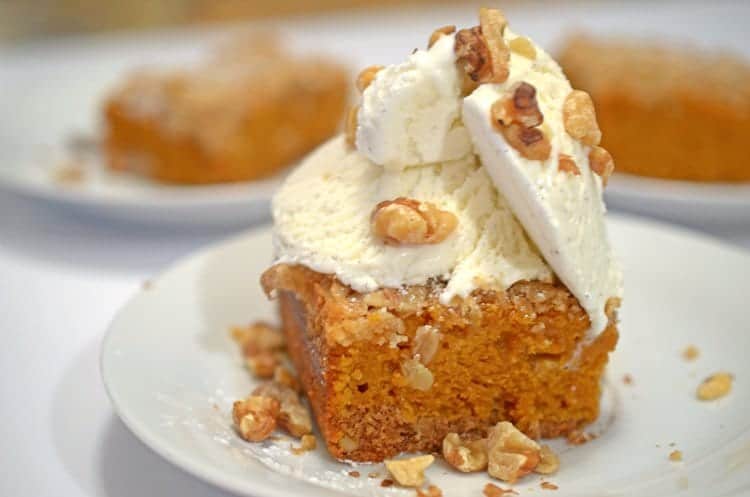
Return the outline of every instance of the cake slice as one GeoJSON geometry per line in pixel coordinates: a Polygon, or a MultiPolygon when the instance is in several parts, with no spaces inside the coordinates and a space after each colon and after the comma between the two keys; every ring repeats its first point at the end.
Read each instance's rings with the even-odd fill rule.
{"type": "Polygon", "coordinates": [[[111,169],[131,171],[166,183],[191,184],[230,182],[259,179],[277,172],[334,134],[340,123],[344,110],[348,88],[346,71],[339,65],[323,59],[296,57],[270,43],[236,44],[218,52],[210,59],[191,69],[165,71],[155,70],[140,71],[132,75],[107,98],[104,106],[106,159],[111,169]]]}
{"type": "Polygon", "coordinates": [[[750,63],[725,53],[711,53],[694,48],[681,48],[644,40],[595,38],[579,35],[569,39],[560,55],[561,64],[573,84],[589,92],[594,100],[604,136],[603,143],[617,159],[619,170],[638,175],[670,179],[711,182],[733,182],[750,181],[750,169],[746,161],[746,145],[750,127],[750,63]]]}
{"type": "Polygon", "coordinates": [[[347,133],[316,149],[289,177],[273,199],[275,262],[261,277],[265,292],[279,301],[283,334],[329,451],[338,460],[379,461],[402,452],[438,452],[451,432],[468,440],[481,439],[499,422],[509,421],[530,437],[575,436],[599,415],[600,378],[618,337],[616,313],[622,294],[621,273],[607,241],[602,191],[614,165],[607,151],[599,146],[600,134],[590,97],[572,88],[557,64],[532,41],[511,31],[499,10],[480,9],[480,25],[469,29],[442,28],[433,33],[428,50],[416,50],[403,64],[365,69],[358,80],[363,99],[349,116],[347,133]]]}

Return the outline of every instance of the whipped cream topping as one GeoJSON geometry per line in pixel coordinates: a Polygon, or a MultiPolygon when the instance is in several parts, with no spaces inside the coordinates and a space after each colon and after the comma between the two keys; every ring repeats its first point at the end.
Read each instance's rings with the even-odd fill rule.
{"type": "MultiPolygon", "coordinates": [[[[404,63],[382,69],[363,93],[356,133],[356,151],[348,150],[342,138],[333,140],[314,153],[292,174],[273,201],[278,261],[305,265],[319,272],[332,273],[357,291],[424,283],[435,276],[448,282],[441,299],[444,303],[482,287],[505,288],[522,279],[550,281],[554,272],[588,312],[594,333],[602,332],[608,322],[604,312],[607,299],[622,295],[622,275],[607,242],[601,178],[590,170],[588,159],[590,148],[571,138],[564,129],[561,107],[572,88],[557,64],[537,45],[535,60],[511,53],[509,79],[501,84],[483,84],[465,99],[461,95],[461,75],[456,67],[453,34],[441,37],[429,50],[418,50],[404,63]],[[444,241],[435,245],[388,246],[372,235],[369,218],[376,203],[401,196],[431,203],[458,216],[458,228],[444,241]],[[523,158],[490,123],[490,107],[509,87],[522,80],[536,87],[539,107],[545,118],[540,128],[551,142],[550,159],[538,161],[523,158]],[[558,171],[558,153],[568,154],[578,164],[580,176],[558,171]]],[[[517,36],[507,27],[504,32],[506,43],[517,36]]]]}

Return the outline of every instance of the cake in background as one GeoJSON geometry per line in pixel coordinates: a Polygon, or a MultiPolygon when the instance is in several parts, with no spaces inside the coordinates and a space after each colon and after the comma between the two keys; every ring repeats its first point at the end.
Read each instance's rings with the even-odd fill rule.
{"type": "Polygon", "coordinates": [[[267,295],[278,298],[285,341],[330,453],[340,460],[379,461],[402,452],[445,450],[449,461],[452,442],[472,440],[489,451],[489,474],[510,481],[536,468],[540,447],[529,439],[529,451],[505,459],[521,463],[506,476],[498,468],[503,455],[493,449],[497,430],[512,423],[529,437],[576,437],[599,413],[601,375],[618,338],[616,311],[622,294],[621,273],[608,243],[601,193],[614,166],[610,154],[598,144],[601,137],[589,95],[573,89],[555,61],[531,40],[510,30],[501,11],[481,8],[479,25],[463,30],[448,25],[433,32],[427,49],[415,50],[402,64],[364,69],[356,82],[363,99],[349,114],[346,133],[317,149],[288,178],[273,200],[275,262],[261,277],[267,295]]]}
{"type": "Polygon", "coordinates": [[[348,90],[348,72],[328,59],[293,55],[283,48],[277,39],[253,36],[240,38],[216,50],[209,58],[193,68],[180,70],[155,68],[134,72],[107,99],[103,109],[105,121],[104,151],[109,168],[119,171],[131,171],[165,183],[194,184],[245,181],[266,177],[282,169],[333,135],[339,125],[345,108],[348,90]]]}
{"type": "Polygon", "coordinates": [[[567,39],[559,58],[560,64],[573,85],[590,93],[595,103],[598,119],[604,135],[602,142],[617,160],[619,171],[638,175],[670,179],[709,182],[737,182],[750,181],[750,164],[747,160],[747,145],[750,134],[750,65],[737,57],[724,53],[712,53],[692,47],[678,47],[646,40],[594,37],[578,34],[567,39]]]}

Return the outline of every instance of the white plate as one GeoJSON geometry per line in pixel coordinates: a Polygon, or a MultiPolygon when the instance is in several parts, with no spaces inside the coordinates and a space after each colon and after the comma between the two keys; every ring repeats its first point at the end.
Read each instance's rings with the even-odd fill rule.
{"type": "MultiPolygon", "coordinates": [[[[656,224],[615,216],[609,225],[613,242],[624,263],[627,282],[619,343],[607,371],[602,416],[596,427],[600,437],[578,448],[552,441],[562,451],[560,472],[548,479],[561,487],[554,496],[664,496],[673,494],[702,496],[748,495],[750,491],[750,363],[747,359],[750,342],[746,308],[750,287],[750,254],[706,238],[656,224]],[[720,369],[736,375],[735,387],[730,396],[709,404],[696,401],[695,389],[702,378],[720,369]],[[702,353],[696,362],[683,361],[681,351],[688,344],[696,344],[702,353]],[[668,461],[670,451],[681,450],[685,456],[682,464],[668,461]],[[626,386],[621,378],[630,373],[635,383],[626,386]]],[[[231,427],[231,402],[249,393],[253,385],[226,330],[231,325],[259,319],[274,319],[274,307],[262,294],[257,280],[271,260],[271,236],[266,228],[209,248],[177,264],[133,298],[115,318],[102,347],[102,375],[115,409],[130,429],[157,453],[191,473],[228,490],[255,497],[414,495],[412,491],[379,488],[380,479],[367,479],[370,470],[384,474],[380,464],[356,468],[363,476],[357,479],[346,475],[353,468],[330,459],[323,447],[302,456],[289,455],[289,441],[250,445],[237,437],[231,427]]],[[[429,481],[441,487],[446,497],[477,497],[488,478],[484,475],[458,475],[439,462],[427,471],[429,481]]],[[[531,476],[516,485],[523,495],[531,488],[540,493],[538,476],[531,476]]]]}
{"type": "MultiPolygon", "coordinates": [[[[89,214],[142,222],[196,223],[245,222],[266,216],[269,185],[239,186],[235,188],[192,188],[185,190],[164,188],[143,182],[110,182],[108,178],[92,187],[62,190],[45,176],[41,182],[34,171],[26,171],[40,147],[59,147],[73,132],[96,133],[101,98],[126,72],[137,66],[183,64],[197,60],[225,31],[188,29],[129,35],[70,38],[16,47],[0,46],[0,190],[18,192],[61,208],[71,208],[89,214]]],[[[630,34],[691,43],[712,48],[725,48],[750,57],[746,21],[750,15],[748,2],[654,2],[648,4],[648,16],[639,2],[568,2],[553,2],[541,7],[533,3],[510,2],[505,8],[514,26],[554,52],[560,38],[567,32],[579,29],[606,34],[630,34]]],[[[294,49],[326,53],[356,68],[370,65],[400,62],[413,47],[424,46],[427,36],[437,26],[448,24],[469,25],[477,20],[473,8],[430,6],[402,7],[389,11],[356,11],[260,23],[264,27],[280,30],[294,49]]],[[[685,212],[682,206],[694,204],[693,199],[703,200],[700,209],[692,215],[712,218],[748,214],[746,202],[727,212],[709,193],[686,197],[661,196],[659,189],[646,198],[637,187],[625,190],[613,185],[613,205],[639,208],[650,214],[685,212]]]]}
{"type": "Polygon", "coordinates": [[[655,216],[667,220],[711,230],[723,227],[750,228],[750,183],[730,184],[721,183],[713,184],[640,177],[616,172],[605,191],[606,202],[610,208],[619,209],[643,215],[655,216]]]}

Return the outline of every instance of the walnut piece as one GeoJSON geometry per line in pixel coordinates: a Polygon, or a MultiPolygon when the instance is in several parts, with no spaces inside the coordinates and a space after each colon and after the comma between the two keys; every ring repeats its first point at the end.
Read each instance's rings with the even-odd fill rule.
{"type": "Polygon", "coordinates": [[[243,400],[234,402],[232,415],[234,422],[242,438],[251,442],[258,442],[267,439],[276,428],[280,407],[277,400],[260,396],[251,396],[243,400]]]}
{"type": "Polygon", "coordinates": [[[384,460],[385,465],[391,475],[400,485],[407,487],[419,487],[423,485],[425,478],[424,473],[425,469],[431,465],[434,461],[434,456],[430,455],[424,455],[413,457],[408,459],[392,460],[384,460]]]}
{"type": "MultiPolygon", "coordinates": [[[[454,51],[456,55],[456,63],[462,73],[466,75],[474,84],[489,82],[492,76],[492,65],[490,51],[484,38],[480,27],[476,26],[474,27],[460,30],[456,33],[454,45],[454,51]]],[[[470,91],[472,88],[466,88],[466,84],[464,84],[464,92],[470,91]]]]}
{"type": "Polygon", "coordinates": [[[430,390],[434,382],[434,377],[431,371],[416,359],[407,359],[402,365],[402,372],[408,385],[413,388],[422,391],[426,391],[430,390]]]}
{"type": "Polygon", "coordinates": [[[232,337],[240,346],[245,357],[249,357],[254,355],[261,351],[266,352],[278,351],[284,349],[284,338],[278,329],[266,322],[260,321],[245,327],[235,327],[231,328],[231,333],[232,337]]]}
{"type": "Polygon", "coordinates": [[[356,142],[356,135],[358,119],[359,105],[355,105],[349,110],[345,124],[345,135],[347,144],[354,148],[356,142]]]}
{"type": "Polygon", "coordinates": [[[403,197],[399,197],[394,200],[381,202],[375,207],[371,217],[372,226],[374,234],[389,245],[415,244],[434,244],[443,242],[455,229],[459,221],[453,213],[438,209],[435,205],[428,202],[421,202],[403,197]]]}
{"type": "Polygon", "coordinates": [[[554,474],[559,468],[560,463],[558,455],[547,445],[542,445],[540,449],[540,460],[534,471],[535,472],[541,474],[554,474]]]}
{"type": "Polygon", "coordinates": [[[270,381],[259,386],[253,391],[253,395],[268,397],[279,402],[280,408],[277,421],[279,426],[293,436],[299,438],[307,434],[312,433],[312,422],[310,414],[307,408],[303,405],[297,393],[290,387],[274,381],[270,381]]]}
{"type": "Polygon", "coordinates": [[[491,76],[488,82],[495,83],[502,83],[506,81],[509,75],[510,51],[504,40],[503,35],[507,22],[502,12],[496,9],[486,8],[480,8],[479,16],[481,32],[484,37],[489,50],[491,66],[491,76]]]}
{"type": "Polygon", "coordinates": [[[588,93],[580,90],[573,90],[566,98],[563,107],[563,121],[565,129],[570,136],[589,146],[594,146],[599,144],[601,140],[601,133],[597,121],[593,101],[588,93]]]}
{"type": "Polygon", "coordinates": [[[518,495],[518,492],[511,489],[505,489],[491,483],[487,483],[483,490],[483,494],[487,497],[504,497],[508,495],[518,495]]]}
{"type": "Polygon", "coordinates": [[[430,48],[443,36],[452,34],[456,31],[456,27],[453,25],[446,25],[435,30],[431,35],[428,42],[428,48],[430,48]]]}
{"type": "Polygon", "coordinates": [[[279,365],[275,369],[273,373],[273,380],[294,390],[294,391],[299,393],[301,390],[301,386],[299,381],[296,377],[290,370],[283,366],[279,365]]]}
{"type": "Polygon", "coordinates": [[[443,497],[442,489],[433,485],[431,485],[425,490],[417,489],[417,497],[443,497]]]}
{"type": "Polygon", "coordinates": [[[559,487],[551,482],[544,481],[540,483],[540,487],[543,489],[548,490],[558,490],[559,487]]]}
{"type": "Polygon", "coordinates": [[[359,74],[356,80],[356,87],[361,94],[372,82],[375,78],[378,72],[384,68],[380,65],[372,65],[362,70],[359,74]]]}
{"type": "Polygon", "coordinates": [[[436,327],[429,325],[424,325],[417,328],[412,349],[415,359],[419,360],[422,364],[426,365],[430,363],[437,352],[441,337],[440,333],[436,327]]]}
{"type": "Polygon", "coordinates": [[[572,157],[568,155],[564,154],[559,154],[558,159],[558,170],[567,173],[574,175],[579,175],[581,174],[580,170],[572,157]]]}
{"type": "Polygon", "coordinates": [[[732,387],[733,377],[731,374],[724,372],[718,372],[705,379],[699,386],[696,393],[699,400],[706,401],[712,401],[724,397],[730,392],[732,387]]]}
{"type": "Polygon", "coordinates": [[[300,455],[306,452],[314,450],[317,446],[317,441],[314,435],[310,434],[304,434],[301,438],[299,447],[292,447],[292,453],[296,455],[300,455]]]}
{"type": "Polygon", "coordinates": [[[517,123],[527,128],[535,127],[543,123],[544,118],[539,108],[536,96],[536,90],[534,86],[526,82],[522,81],[513,85],[503,96],[493,103],[491,107],[491,117],[497,126],[507,126],[513,123],[517,123]]]}
{"type": "Polygon", "coordinates": [[[530,160],[547,160],[551,153],[551,144],[549,140],[539,128],[527,128],[515,123],[508,126],[502,126],[500,129],[506,141],[523,157],[530,160]]]}
{"type": "Polygon", "coordinates": [[[265,379],[273,377],[274,372],[278,365],[278,361],[276,357],[273,353],[266,351],[261,351],[251,356],[246,358],[246,365],[248,368],[256,377],[265,379]]]}
{"type": "Polygon", "coordinates": [[[511,51],[529,59],[535,60],[537,55],[536,50],[532,42],[528,38],[521,36],[519,36],[511,40],[510,40],[508,44],[511,51]]]}
{"type": "Polygon", "coordinates": [[[540,461],[540,446],[534,441],[522,433],[509,422],[500,422],[490,430],[488,442],[488,472],[491,476],[510,483],[514,482],[519,478],[529,473],[535,469],[540,461]]]}
{"type": "Polygon", "coordinates": [[[462,472],[472,472],[481,471],[487,468],[488,463],[487,440],[483,439],[471,441],[463,441],[457,433],[450,433],[443,439],[442,452],[445,459],[450,465],[462,472]]]}
{"type": "Polygon", "coordinates": [[[603,148],[598,146],[594,146],[589,153],[589,162],[591,170],[593,171],[601,177],[603,186],[606,186],[610,177],[614,170],[614,162],[612,157],[608,151],[603,148]]]}

